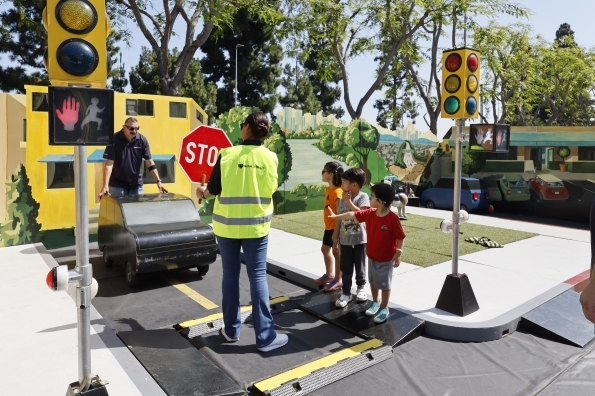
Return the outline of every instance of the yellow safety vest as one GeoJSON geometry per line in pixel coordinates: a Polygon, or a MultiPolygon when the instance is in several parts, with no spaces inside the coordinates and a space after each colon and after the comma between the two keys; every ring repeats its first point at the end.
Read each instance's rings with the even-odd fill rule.
{"type": "Polygon", "coordinates": [[[220,150],[221,181],[222,191],[216,199],[212,219],[214,233],[218,236],[235,239],[256,238],[268,235],[274,208],[272,197],[278,186],[278,178],[277,174],[278,158],[275,154],[263,146],[245,145],[240,145],[220,150]]]}

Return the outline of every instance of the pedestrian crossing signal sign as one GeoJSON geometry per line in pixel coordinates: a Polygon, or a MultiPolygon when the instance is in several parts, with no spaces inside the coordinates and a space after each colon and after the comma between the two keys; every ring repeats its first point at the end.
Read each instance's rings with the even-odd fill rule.
{"type": "Polygon", "coordinates": [[[49,116],[49,145],[67,145],[72,146],[79,145],[104,146],[113,144],[114,132],[114,91],[107,89],[50,86],[48,90],[49,116]]]}

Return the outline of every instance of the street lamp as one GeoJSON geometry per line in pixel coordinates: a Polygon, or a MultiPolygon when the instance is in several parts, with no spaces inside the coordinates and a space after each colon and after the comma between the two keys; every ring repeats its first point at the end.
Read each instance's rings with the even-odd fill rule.
{"type": "Polygon", "coordinates": [[[236,108],[238,105],[238,99],[237,97],[238,93],[237,88],[238,78],[237,71],[238,57],[237,55],[238,51],[238,47],[242,47],[245,45],[240,44],[236,44],[235,57],[235,85],[234,104],[236,108]]]}

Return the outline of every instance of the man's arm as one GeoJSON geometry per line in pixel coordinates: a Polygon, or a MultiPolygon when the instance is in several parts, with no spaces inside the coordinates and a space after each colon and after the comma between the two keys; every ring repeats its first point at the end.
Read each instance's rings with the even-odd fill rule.
{"type": "Polygon", "coordinates": [[[151,159],[146,159],[145,162],[146,166],[154,180],[157,182],[157,185],[161,193],[166,193],[169,191],[168,190],[164,188],[163,184],[159,177],[158,171],[154,161],[151,159]]]}
{"type": "Polygon", "coordinates": [[[101,191],[99,195],[100,200],[102,196],[107,194],[109,197],[109,181],[113,169],[113,165],[114,161],[109,159],[107,159],[104,165],[103,180],[103,186],[101,191]]]}

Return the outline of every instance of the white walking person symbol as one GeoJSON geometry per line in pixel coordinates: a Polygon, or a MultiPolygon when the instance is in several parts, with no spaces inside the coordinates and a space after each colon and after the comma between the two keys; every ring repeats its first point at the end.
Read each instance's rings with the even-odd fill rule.
{"type": "Polygon", "coordinates": [[[87,107],[86,116],[81,124],[81,129],[89,122],[97,122],[97,130],[100,130],[102,122],[101,118],[97,117],[97,114],[102,112],[105,108],[98,108],[99,99],[94,97],[91,100],[91,104],[87,107]]]}

